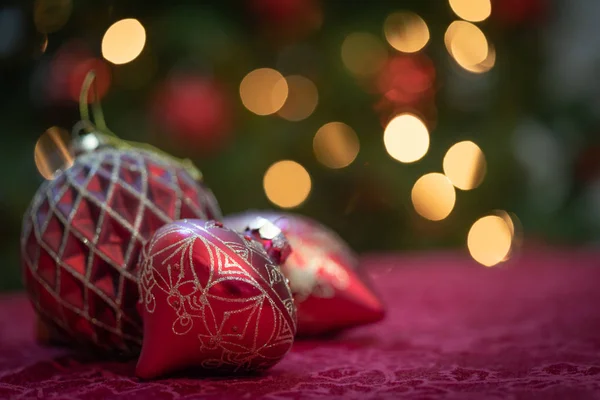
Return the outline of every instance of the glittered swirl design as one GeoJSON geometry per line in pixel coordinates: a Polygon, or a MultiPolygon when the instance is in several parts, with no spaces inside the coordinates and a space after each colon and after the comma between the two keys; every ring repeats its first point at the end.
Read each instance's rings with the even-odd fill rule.
{"type": "Polygon", "coordinates": [[[204,368],[253,369],[267,368],[282,357],[270,354],[275,347],[289,349],[292,345],[296,329],[296,317],[291,292],[278,266],[273,265],[261,244],[211,222],[195,223],[185,221],[161,229],[143,250],[140,283],[141,302],[150,315],[156,311],[158,302],[165,298],[174,313],[171,329],[175,336],[197,335],[199,355],[212,354],[200,363],[204,368]],[[230,239],[224,241],[222,232],[227,232],[230,239]],[[205,261],[202,265],[198,263],[199,258],[205,261]],[[175,237],[172,242],[167,239],[175,237]]]}
{"type": "Polygon", "coordinates": [[[24,217],[21,240],[21,251],[25,284],[34,307],[43,319],[68,337],[69,342],[95,346],[110,350],[136,353],[141,343],[141,323],[135,307],[138,297],[136,275],[133,271],[142,245],[160,227],[173,220],[183,218],[217,218],[221,213],[211,191],[197,182],[180,166],[153,153],[140,150],[106,148],[79,156],[72,166],[41,186],[24,217]]]}

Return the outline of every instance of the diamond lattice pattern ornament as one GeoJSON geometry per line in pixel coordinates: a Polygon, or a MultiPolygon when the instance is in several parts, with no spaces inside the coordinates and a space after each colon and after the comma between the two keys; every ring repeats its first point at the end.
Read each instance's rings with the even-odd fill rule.
{"type": "Polygon", "coordinates": [[[136,309],[138,291],[136,267],[141,247],[157,229],[169,222],[183,218],[215,219],[220,217],[219,207],[211,191],[203,184],[193,179],[181,164],[152,152],[135,149],[104,148],[78,157],[72,166],[41,186],[24,217],[21,241],[21,248],[24,279],[31,301],[43,321],[70,343],[125,353],[138,353],[141,342],[142,329],[140,317],[136,309]]]}

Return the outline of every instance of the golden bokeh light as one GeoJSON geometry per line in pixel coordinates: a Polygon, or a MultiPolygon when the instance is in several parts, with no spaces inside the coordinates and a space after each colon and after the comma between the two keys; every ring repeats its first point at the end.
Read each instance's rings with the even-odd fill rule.
{"type": "Polygon", "coordinates": [[[49,180],[53,179],[58,171],[68,168],[73,164],[73,158],[69,150],[70,135],[66,130],[56,127],[51,127],[41,135],[36,144],[34,151],[34,158],[36,166],[39,172],[44,178],[49,180]]]}
{"type": "Polygon", "coordinates": [[[72,0],[35,0],[33,5],[34,23],[38,31],[45,34],[56,32],[62,28],[68,21],[71,15],[73,6],[72,4],[72,0]]]}
{"type": "Polygon", "coordinates": [[[351,127],[341,122],[332,122],[324,125],[317,131],[313,140],[313,147],[317,160],[329,168],[337,169],[345,167],[349,165],[354,161],[358,154],[360,146],[357,135],[351,127]]]}
{"type": "Polygon", "coordinates": [[[478,74],[487,72],[493,68],[495,64],[496,60],[496,52],[494,48],[491,43],[488,43],[488,54],[485,60],[479,64],[471,65],[463,65],[463,68],[470,72],[478,74]]]}
{"type": "Polygon", "coordinates": [[[268,68],[261,68],[252,71],[245,76],[240,85],[240,95],[243,105],[250,111],[258,115],[267,115],[274,114],[282,108],[288,96],[288,85],[286,80],[278,71],[268,68]]]}
{"type": "Polygon", "coordinates": [[[503,210],[496,211],[496,215],[503,219],[506,224],[510,232],[512,237],[514,238],[516,232],[515,231],[515,224],[513,220],[513,219],[509,213],[503,210]]]}
{"type": "MultiPolygon", "coordinates": [[[[300,75],[294,75],[285,77],[285,80],[281,80],[275,85],[287,84],[288,89],[288,93],[286,101],[278,112],[278,115],[287,120],[292,121],[299,121],[307,118],[313,113],[318,103],[318,90],[314,83],[309,79],[300,75]]],[[[280,87],[276,92],[282,90],[280,87]]]]}
{"type": "Polygon", "coordinates": [[[485,266],[490,267],[506,260],[510,252],[512,243],[513,237],[510,227],[502,217],[497,215],[491,215],[480,218],[471,227],[468,234],[467,243],[470,254],[476,261],[485,266]]]}
{"type": "Polygon", "coordinates": [[[448,51],[460,66],[468,70],[474,66],[485,62],[488,57],[489,49],[488,42],[484,34],[478,27],[471,23],[463,21],[453,21],[446,31],[444,39],[446,47],[448,51]]]}
{"type": "Polygon", "coordinates": [[[445,174],[450,180],[454,186],[462,190],[470,190],[479,186],[483,181],[486,171],[486,160],[484,155],[480,148],[474,143],[470,141],[463,141],[455,144],[448,150],[443,160],[443,169],[445,174]]]}
{"type": "Polygon", "coordinates": [[[342,60],[346,68],[352,73],[358,75],[371,75],[377,73],[384,65],[388,55],[384,45],[378,37],[370,33],[362,32],[356,32],[347,36],[344,41],[341,48],[341,54],[342,60]]]}
{"type": "Polygon", "coordinates": [[[395,117],[390,121],[385,129],[383,138],[385,147],[390,156],[399,161],[405,163],[411,163],[419,160],[427,153],[429,146],[429,132],[422,120],[413,114],[405,113],[395,117]]]}
{"type": "Polygon", "coordinates": [[[397,12],[388,16],[384,23],[384,34],[389,44],[394,48],[399,51],[407,53],[413,53],[418,51],[425,47],[430,38],[429,30],[424,20],[417,14],[410,12],[397,12]]]}
{"type": "Polygon", "coordinates": [[[129,63],[140,55],[145,45],[146,39],[146,33],[144,28],[138,20],[134,19],[123,19],[110,26],[104,35],[101,45],[101,49],[103,57],[110,62],[117,65],[129,63]]]}
{"type": "Polygon", "coordinates": [[[446,176],[440,173],[429,173],[418,179],[412,188],[411,199],[416,212],[424,218],[434,221],[439,221],[444,219],[450,214],[454,207],[456,199],[456,195],[455,190],[452,184],[446,176]]]}
{"type": "Polygon", "coordinates": [[[507,226],[511,234],[512,241],[510,250],[503,259],[502,262],[506,261],[510,259],[514,251],[522,245],[523,235],[523,229],[520,221],[517,215],[503,210],[496,210],[494,214],[498,216],[503,219],[507,226]]]}
{"type": "Polygon", "coordinates": [[[478,22],[485,20],[491,15],[491,10],[492,6],[490,0],[448,0],[451,8],[457,16],[467,21],[478,22]]]}
{"type": "Polygon", "coordinates": [[[298,163],[290,160],[282,160],[271,165],[266,172],[263,179],[263,185],[267,198],[274,204],[283,208],[290,208],[297,207],[307,199],[311,189],[311,180],[310,176],[304,167],[298,163]]]}

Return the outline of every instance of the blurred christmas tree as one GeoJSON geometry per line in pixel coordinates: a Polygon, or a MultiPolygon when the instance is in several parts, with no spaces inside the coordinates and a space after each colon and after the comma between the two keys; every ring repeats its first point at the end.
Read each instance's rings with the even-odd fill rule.
{"type": "MultiPolygon", "coordinates": [[[[560,242],[595,241],[600,223],[598,164],[598,86],[591,75],[599,59],[589,47],[574,47],[600,36],[595,22],[582,23],[600,15],[599,5],[587,10],[583,0],[546,4],[546,0],[473,0],[382,2],[295,0],[268,0],[173,2],[39,0],[0,7],[1,118],[7,132],[1,139],[3,185],[0,189],[0,218],[6,267],[0,272],[0,289],[19,285],[18,244],[21,217],[41,179],[33,158],[39,135],[53,125],[69,129],[78,121],[76,101],[85,73],[94,68],[109,125],[124,139],[149,142],[176,155],[194,158],[226,212],[281,207],[307,214],[334,228],[359,251],[396,250],[464,246],[474,221],[499,209],[515,211],[529,235],[560,242]]],[[[52,159],[40,144],[36,154],[37,168],[42,171],[52,159]]],[[[490,232],[478,238],[487,243],[498,239],[490,232]]]]}

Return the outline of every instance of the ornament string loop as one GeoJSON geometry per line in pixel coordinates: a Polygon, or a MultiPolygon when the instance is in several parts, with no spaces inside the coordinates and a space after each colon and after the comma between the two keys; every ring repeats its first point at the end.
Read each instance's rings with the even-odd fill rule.
{"type": "Polygon", "coordinates": [[[186,171],[190,174],[192,178],[198,181],[202,180],[202,174],[191,160],[177,158],[149,144],[131,141],[127,141],[120,138],[109,129],[105,121],[104,115],[99,97],[95,70],[90,70],[87,74],[82,85],[79,98],[80,121],[76,123],[73,129],[73,136],[78,137],[81,132],[92,133],[102,136],[102,139],[108,144],[118,148],[136,148],[156,153],[174,162],[181,164],[186,171]],[[94,96],[91,107],[93,122],[90,117],[90,112],[88,104],[89,94],[92,84],[94,89],[94,96]]]}

